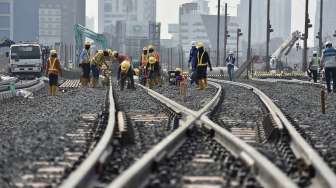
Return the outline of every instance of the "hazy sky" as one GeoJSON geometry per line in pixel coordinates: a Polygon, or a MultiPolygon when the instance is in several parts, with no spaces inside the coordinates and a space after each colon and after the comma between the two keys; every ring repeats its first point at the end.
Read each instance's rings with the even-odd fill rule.
{"type": "MultiPolygon", "coordinates": [[[[178,23],[178,8],[180,4],[187,2],[191,2],[193,0],[157,0],[157,21],[162,23],[162,38],[169,38],[169,34],[167,32],[167,23],[178,23]]],[[[292,21],[292,30],[298,30],[302,31],[304,27],[304,10],[305,0],[292,0],[292,12],[293,16],[292,21]]],[[[87,15],[96,18],[96,29],[97,31],[98,15],[97,16],[98,9],[98,0],[87,0],[87,15]]],[[[315,1],[310,1],[310,17],[314,25],[314,21],[315,9],[315,1]]],[[[229,13],[234,14],[233,10],[239,0],[221,0],[228,2],[231,9],[229,13]]],[[[217,0],[209,0],[210,3],[211,13],[214,14],[216,13],[216,8],[217,0]]],[[[313,29],[310,29],[311,39],[313,38],[313,29]]]]}

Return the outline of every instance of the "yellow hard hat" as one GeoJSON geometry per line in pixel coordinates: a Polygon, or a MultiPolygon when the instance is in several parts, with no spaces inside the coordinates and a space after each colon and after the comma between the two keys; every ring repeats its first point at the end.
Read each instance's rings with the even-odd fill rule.
{"type": "Polygon", "coordinates": [[[178,72],[182,72],[181,68],[176,68],[175,71],[178,72]]]}
{"type": "Polygon", "coordinates": [[[148,49],[149,48],[145,47],[144,46],[143,51],[147,51],[148,49]]]}
{"type": "Polygon", "coordinates": [[[201,48],[204,47],[204,43],[202,42],[198,42],[197,44],[197,48],[201,48]]]}
{"type": "Polygon", "coordinates": [[[151,57],[150,56],[148,60],[149,64],[154,64],[156,62],[156,58],[152,56],[151,57]]]}
{"type": "Polygon", "coordinates": [[[109,49],[107,50],[110,56],[112,56],[113,52],[113,50],[111,49],[109,49]]]}
{"type": "Polygon", "coordinates": [[[87,41],[85,42],[85,46],[91,46],[91,42],[87,41]]]}
{"type": "Polygon", "coordinates": [[[135,75],[138,76],[140,75],[140,70],[137,68],[135,68],[134,71],[135,75]]]}
{"type": "Polygon", "coordinates": [[[119,53],[117,51],[113,51],[112,54],[112,56],[114,56],[119,53]]]}
{"type": "Polygon", "coordinates": [[[121,66],[121,70],[123,71],[127,71],[130,67],[130,62],[126,60],[122,62],[120,66],[121,66]]]}
{"type": "Polygon", "coordinates": [[[57,54],[57,52],[54,48],[53,50],[50,50],[50,54],[53,55],[57,54]]]}
{"type": "Polygon", "coordinates": [[[150,51],[151,49],[154,50],[155,49],[154,45],[149,45],[148,48],[150,51]]]}

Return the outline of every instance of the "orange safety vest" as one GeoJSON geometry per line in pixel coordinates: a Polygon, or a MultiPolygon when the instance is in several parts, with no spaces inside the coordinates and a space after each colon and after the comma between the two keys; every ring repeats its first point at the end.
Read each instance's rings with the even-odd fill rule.
{"type": "Polygon", "coordinates": [[[55,66],[56,64],[57,58],[54,58],[53,62],[52,60],[51,62],[51,58],[49,58],[49,62],[48,73],[51,74],[51,73],[58,74],[58,70],[55,66]]]}
{"type": "Polygon", "coordinates": [[[147,66],[148,62],[148,55],[142,54],[141,57],[141,65],[143,66],[147,66]]]}

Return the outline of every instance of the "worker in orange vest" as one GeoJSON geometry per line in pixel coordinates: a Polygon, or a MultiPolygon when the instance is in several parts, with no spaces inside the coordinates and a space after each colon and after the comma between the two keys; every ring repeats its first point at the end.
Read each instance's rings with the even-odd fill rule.
{"type": "Polygon", "coordinates": [[[160,61],[160,57],[159,53],[158,53],[153,45],[149,45],[148,49],[149,55],[147,56],[152,57],[154,57],[156,60],[154,67],[154,74],[155,80],[155,84],[161,86],[161,70],[160,61]]]}
{"type": "Polygon", "coordinates": [[[58,58],[57,57],[57,51],[55,50],[51,50],[50,54],[50,58],[48,60],[46,69],[47,75],[49,78],[49,95],[54,96],[56,96],[56,92],[58,83],[58,76],[62,76],[62,72],[60,62],[58,58]]]}

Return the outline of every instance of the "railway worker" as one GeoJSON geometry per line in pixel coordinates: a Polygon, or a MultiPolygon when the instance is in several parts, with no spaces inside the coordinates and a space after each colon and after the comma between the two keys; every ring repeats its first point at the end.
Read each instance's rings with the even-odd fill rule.
{"type": "Polygon", "coordinates": [[[149,48],[145,47],[144,46],[143,51],[140,57],[140,71],[141,69],[140,74],[140,78],[141,76],[140,80],[141,84],[145,86],[147,82],[148,75],[146,69],[148,62],[148,49],[149,48]]]}
{"type": "Polygon", "coordinates": [[[133,79],[134,73],[133,67],[130,60],[124,60],[120,65],[118,71],[118,78],[117,76],[118,82],[120,79],[120,90],[123,91],[124,89],[125,84],[127,80],[130,82],[130,89],[135,89],[134,84],[134,77],[133,79]]]}
{"type": "Polygon", "coordinates": [[[226,59],[227,67],[227,69],[230,81],[233,81],[234,75],[234,67],[236,59],[232,50],[231,52],[230,50],[229,55],[226,59]]]}
{"type": "Polygon", "coordinates": [[[80,55],[80,63],[79,65],[82,69],[82,75],[80,79],[80,82],[82,86],[86,87],[88,84],[90,80],[90,57],[91,59],[90,53],[91,43],[86,41],[85,46],[80,55]]]}
{"type": "Polygon", "coordinates": [[[207,80],[206,82],[207,76],[207,67],[209,66],[211,72],[212,70],[212,68],[209,54],[208,53],[205,49],[204,44],[201,42],[199,42],[198,45],[197,61],[197,65],[196,69],[197,73],[199,88],[200,90],[204,90],[207,86],[207,80]]]}
{"type": "Polygon", "coordinates": [[[320,68],[320,59],[317,55],[317,51],[313,51],[313,56],[310,61],[309,64],[308,70],[310,71],[313,76],[314,83],[317,83],[318,71],[319,66],[320,68]]]}
{"type": "Polygon", "coordinates": [[[148,73],[148,82],[149,88],[151,88],[155,85],[156,81],[156,75],[157,77],[155,70],[155,66],[156,62],[157,62],[155,57],[151,56],[148,60],[148,64],[146,68],[146,72],[148,73]]]}
{"type": "Polygon", "coordinates": [[[160,58],[160,54],[158,53],[153,45],[149,45],[148,50],[148,54],[149,52],[148,56],[150,57],[154,57],[156,61],[154,67],[154,72],[155,76],[153,77],[155,77],[154,82],[155,85],[159,85],[161,88],[161,73],[160,58]]]}
{"type": "Polygon", "coordinates": [[[113,51],[112,54],[113,59],[117,61],[118,61],[119,65],[120,64],[126,60],[130,61],[131,63],[131,58],[128,56],[123,54],[119,54],[119,52],[117,51],[113,51]]]}
{"type": "Polygon", "coordinates": [[[326,82],[328,93],[331,93],[331,78],[333,82],[333,92],[336,93],[336,49],[334,48],[333,47],[331,42],[327,42],[326,44],[326,48],[324,50],[322,54],[321,61],[321,69],[324,68],[326,82]]]}
{"type": "Polygon", "coordinates": [[[99,80],[100,69],[101,70],[103,66],[107,67],[106,63],[105,62],[105,57],[108,56],[108,53],[104,53],[104,51],[103,50],[99,50],[95,55],[90,62],[90,67],[92,75],[91,84],[91,85],[94,89],[97,85],[99,80]]]}
{"type": "Polygon", "coordinates": [[[47,76],[49,77],[49,95],[52,96],[56,96],[57,87],[58,83],[58,78],[59,74],[61,77],[62,73],[60,62],[58,58],[57,57],[57,51],[55,50],[51,50],[50,53],[50,57],[47,62],[46,71],[47,76]]]}
{"type": "Polygon", "coordinates": [[[197,52],[196,43],[195,41],[191,41],[193,42],[191,43],[192,47],[190,51],[189,59],[188,63],[188,67],[191,67],[191,80],[190,84],[192,85],[193,83],[197,81],[196,75],[197,75],[196,71],[197,63],[197,52]]]}

